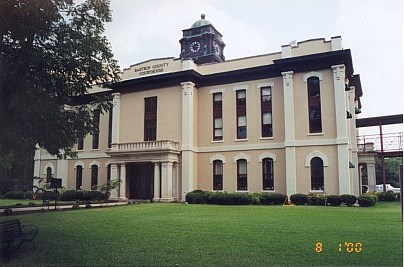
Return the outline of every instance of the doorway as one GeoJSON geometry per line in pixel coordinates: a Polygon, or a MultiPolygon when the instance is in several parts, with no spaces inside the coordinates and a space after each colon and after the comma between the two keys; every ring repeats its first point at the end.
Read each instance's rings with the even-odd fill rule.
{"type": "Polygon", "coordinates": [[[150,163],[135,163],[127,165],[127,180],[129,184],[129,198],[132,199],[148,200],[152,200],[154,196],[154,164],[150,163]]]}

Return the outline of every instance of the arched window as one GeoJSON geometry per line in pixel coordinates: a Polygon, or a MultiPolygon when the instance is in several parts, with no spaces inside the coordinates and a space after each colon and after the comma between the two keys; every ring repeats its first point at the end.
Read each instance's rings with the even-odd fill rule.
{"type": "Polygon", "coordinates": [[[51,167],[47,167],[46,170],[46,181],[47,183],[51,182],[52,174],[52,169],[51,167]]]}
{"type": "Polygon", "coordinates": [[[320,85],[320,81],[318,77],[313,76],[307,79],[308,97],[308,102],[309,124],[309,132],[312,133],[321,133],[322,131],[322,121],[321,108],[320,85]]]}
{"type": "Polygon", "coordinates": [[[313,157],[310,162],[311,176],[311,190],[324,190],[324,166],[323,161],[322,159],[318,157],[313,157]]]}
{"type": "Polygon", "coordinates": [[[91,189],[95,190],[97,186],[98,182],[98,166],[96,165],[92,165],[91,168],[91,189]]]}
{"type": "Polygon", "coordinates": [[[81,190],[82,188],[81,189],[82,183],[82,177],[83,167],[81,165],[77,165],[79,166],[76,166],[76,190],[81,190]]]}
{"type": "Polygon", "coordinates": [[[263,186],[263,190],[274,190],[274,180],[273,163],[273,159],[269,158],[264,158],[262,161],[262,172],[263,186]]]}
{"type": "Polygon", "coordinates": [[[238,161],[237,159],[237,190],[243,190],[241,191],[248,190],[247,181],[247,160],[243,159],[239,159],[238,161]]]}
{"type": "Polygon", "coordinates": [[[223,190],[223,162],[220,160],[217,160],[213,161],[213,190],[223,190]]]}

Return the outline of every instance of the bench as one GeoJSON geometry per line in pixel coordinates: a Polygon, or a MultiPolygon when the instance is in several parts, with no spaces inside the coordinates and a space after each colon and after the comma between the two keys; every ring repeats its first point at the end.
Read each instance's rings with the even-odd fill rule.
{"type": "Polygon", "coordinates": [[[2,256],[11,257],[12,243],[18,242],[18,247],[19,249],[24,242],[29,242],[33,244],[33,249],[35,249],[35,244],[33,240],[38,233],[37,227],[34,225],[27,225],[23,226],[19,220],[14,219],[12,220],[4,221],[0,221],[0,230],[1,252],[2,256]]]}

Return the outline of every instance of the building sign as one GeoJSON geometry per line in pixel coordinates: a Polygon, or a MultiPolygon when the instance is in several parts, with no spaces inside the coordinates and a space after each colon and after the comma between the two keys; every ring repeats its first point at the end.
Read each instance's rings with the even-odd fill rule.
{"type": "Polygon", "coordinates": [[[169,62],[164,62],[162,63],[155,64],[151,65],[148,65],[140,67],[134,68],[134,72],[138,75],[141,76],[148,75],[152,74],[165,72],[166,70],[169,66],[169,62]]]}

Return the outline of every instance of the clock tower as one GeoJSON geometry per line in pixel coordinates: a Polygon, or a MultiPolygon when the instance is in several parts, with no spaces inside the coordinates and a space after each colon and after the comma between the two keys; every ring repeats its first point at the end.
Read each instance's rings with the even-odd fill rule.
{"type": "Polygon", "coordinates": [[[191,28],[183,30],[183,38],[179,41],[181,45],[181,52],[180,57],[181,59],[192,58],[196,64],[210,63],[221,62],[225,60],[223,53],[225,45],[222,40],[222,36],[214,27],[211,22],[205,19],[205,15],[201,14],[201,19],[192,24],[191,28]]]}

